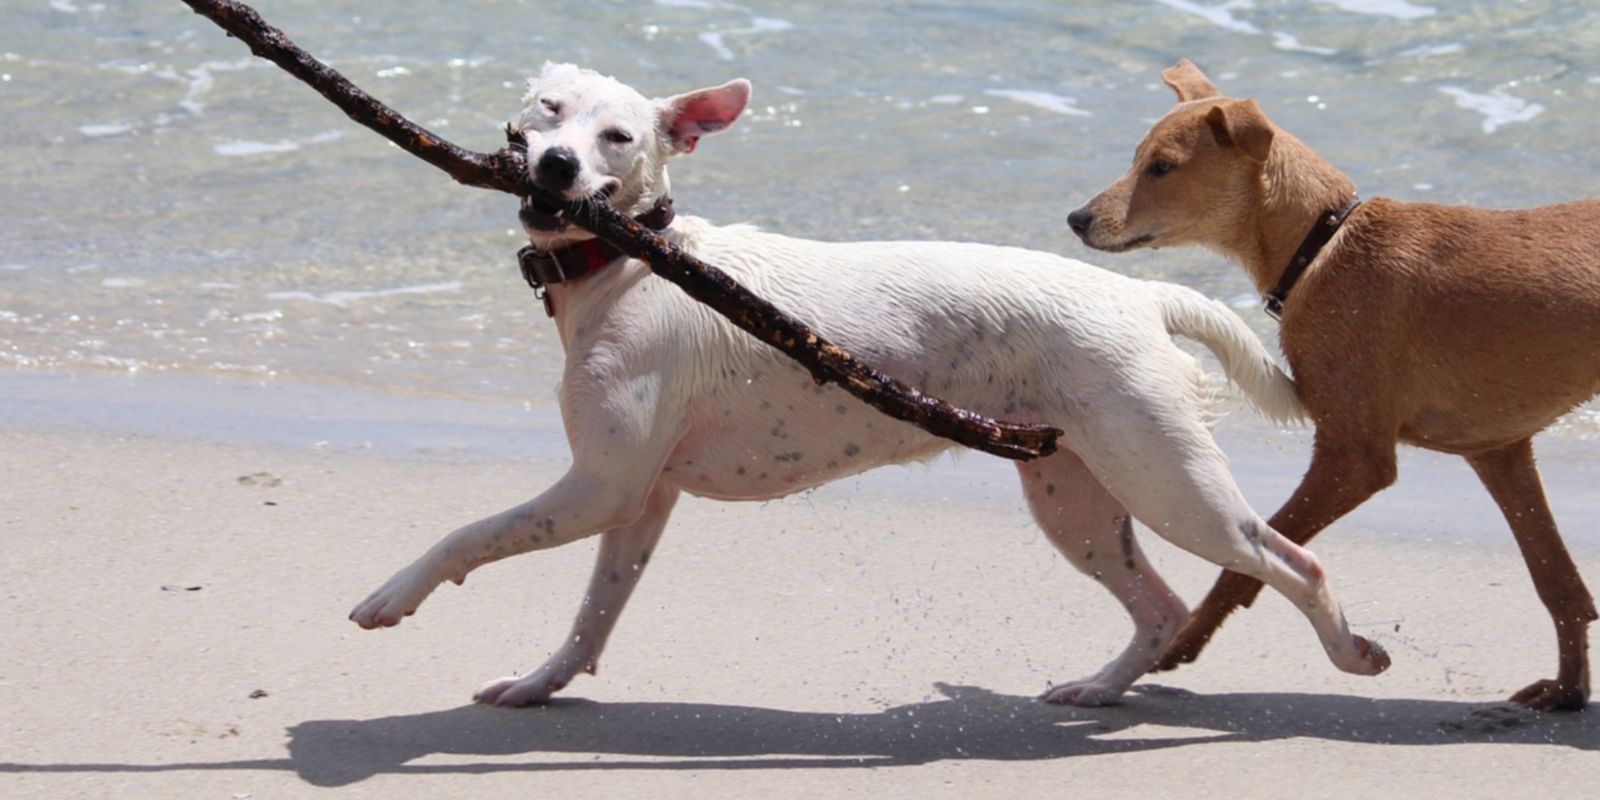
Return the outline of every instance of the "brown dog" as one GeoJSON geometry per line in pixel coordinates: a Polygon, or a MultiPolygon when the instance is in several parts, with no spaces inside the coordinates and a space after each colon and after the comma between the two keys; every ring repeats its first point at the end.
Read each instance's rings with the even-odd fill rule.
{"type": "MultiPolygon", "coordinates": [[[[1509,521],[1541,599],[1554,620],[1559,646],[1558,674],[1519,690],[1511,700],[1539,709],[1582,709],[1588,698],[1587,624],[1597,618],[1594,603],[1560,538],[1535,465],[1530,438],[1600,390],[1600,200],[1580,201],[1521,211],[1499,211],[1374,199],[1356,206],[1353,182],[1268,120],[1253,101],[1224,98],[1194,64],[1184,61],[1162,74],[1180,102],[1145,135],[1128,173],[1069,215],[1070,226],[1088,246],[1107,251],[1198,244],[1240,262],[1281,320],[1280,342],[1316,430],[1311,466],[1289,501],[1270,519],[1270,526],[1300,544],[1396,480],[1396,442],[1462,455],[1470,463],[1509,521]]],[[[1252,602],[1261,584],[1240,574],[1224,573],[1156,669],[1193,661],[1232,609],[1252,602]]]]}

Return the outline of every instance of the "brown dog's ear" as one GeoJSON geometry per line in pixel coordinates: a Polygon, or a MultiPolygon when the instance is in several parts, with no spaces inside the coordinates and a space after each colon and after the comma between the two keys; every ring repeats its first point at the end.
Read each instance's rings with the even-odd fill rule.
{"type": "Polygon", "coordinates": [[[1208,110],[1206,118],[1219,144],[1236,147],[1256,163],[1264,163],[1267,159],[1274,136],[1274,128],[1253,100],[1226,100],[1208,110]]]}
{"type": "Polygon", "coordinates": [[[1219,96],[1220,92],[1215,88],[1198,67],[1186,59],[1182,59],[1174,66],[1162,72],[1161,77],[1166,84],[1176,92],[1179,102],[1183,102],[1219,96]]]}

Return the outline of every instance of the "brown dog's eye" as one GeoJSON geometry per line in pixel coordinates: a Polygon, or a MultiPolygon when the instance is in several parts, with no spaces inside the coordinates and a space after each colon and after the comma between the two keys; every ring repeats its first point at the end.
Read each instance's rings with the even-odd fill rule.
{"type": "Polygon", "coordinates": [[[1158,178],[1167,175],[1175,169],[1175,165],[1166,161],[1156,161],[1147,168],[1147,175],[1158,178]]]}
{"type": "Polygon", "coordinates": [[[603,137],[608,143],[619,145],[624,145],[633,142],[633,136],[627,132],[619,129],[610,129],[603,133],[603,137]]]}

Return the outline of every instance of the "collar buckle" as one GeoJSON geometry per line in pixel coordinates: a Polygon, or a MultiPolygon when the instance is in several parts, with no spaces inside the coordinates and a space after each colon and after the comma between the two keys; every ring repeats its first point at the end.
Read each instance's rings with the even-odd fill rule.
{"type": "Polygon", "coordinates": [[[1275,321],[1281,321],[1281,317],[1284,299],[1285,299],[1277,289],[1274,289],[1265,296],[1263,306],[1265,313],[1275,321]]]}
{"type": "Polygon", "coordinates": [[[563,283],[567,280],[567,276],[559,261],[550,253],[540,252],[530,244],[522,247],[516,254],[521,273],[525,280],[541,299],[546,285],[563,283]]]}

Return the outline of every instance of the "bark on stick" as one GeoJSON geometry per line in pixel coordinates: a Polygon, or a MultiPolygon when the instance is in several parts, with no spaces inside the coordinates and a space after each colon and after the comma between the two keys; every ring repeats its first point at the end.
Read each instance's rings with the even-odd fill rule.
{"type": "Polygon", "coordinates": [[[561,209],[581,226],[651,266],[652,270],[753,336],[805,366],[819,384],[834,383],[884,413],[971,448],[1012,459],[1026,460],[1054,453],[1061,431],[1048,425],[999,421],[953,406],[896,379],[881,374],[736,282],[727,274],[685,252],[605,204],[564,202],[544,192],[530,180],[522,152],[508,146],[490,155],[464,149],[424,129],[360,89],[336,71],[294,44],[283,32],[266,23],[252,7],[233,0],[183,0],[188,6],[246,44],[253,54],[274,63],[320,93],[352,119],[467,186],[496,190],[526,198],[547,209],[561,209]]]}

